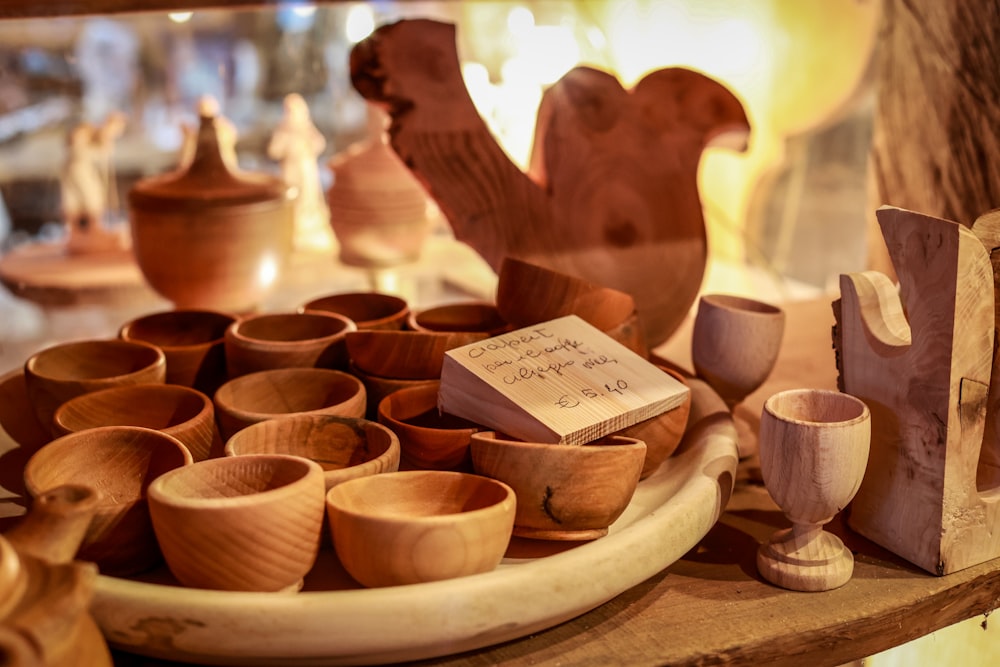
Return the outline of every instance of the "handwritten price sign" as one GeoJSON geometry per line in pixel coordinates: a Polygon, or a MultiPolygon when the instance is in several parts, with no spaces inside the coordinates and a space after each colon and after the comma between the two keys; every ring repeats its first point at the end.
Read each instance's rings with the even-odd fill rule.
{"type": "Polygon", "coordinates": [[[576,316],[567,316],[448,351],[444,363],[438,404],[443,410],[525,440],[572,444],[584,444],[680,405],[689,390],[660,369],[576,316]]]}

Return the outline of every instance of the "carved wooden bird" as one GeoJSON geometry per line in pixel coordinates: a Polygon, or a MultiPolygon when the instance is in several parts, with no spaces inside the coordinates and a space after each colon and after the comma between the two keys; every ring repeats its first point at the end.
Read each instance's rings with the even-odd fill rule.
{"type": "Polygon", "coordinates": [[[366,99],[385,108],[390,116],[389,136],[392,147],[427,189],[447,218],[457,239],[473,247],[497,272],[506,256],[513,257],[629,293],[634,297],[647,342],[652,346],[666,340],[680,324],[698,295],[707,261],[707,240],[697,182],[698,165],[703,149],[712,142],[744,150],[750,128],[741,102],[724,85],[687,68],[666,68],[648,74],[630,91],[612,75],[589,67],[575,67],[545,92],[539,108],[532,156],[527,174],[508,158],[478,113],[463,82],[455,41],[455,25],[422,19],[406,20],[381,27],[352,50],[350,64],[353,85],[366,99]]]}

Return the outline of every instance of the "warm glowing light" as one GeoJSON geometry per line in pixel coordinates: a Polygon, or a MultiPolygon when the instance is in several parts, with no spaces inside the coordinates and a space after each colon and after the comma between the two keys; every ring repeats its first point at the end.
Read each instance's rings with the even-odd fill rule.
{"type": "Polygon", "coordinates": [[[570,29],[564,26],[537,26],[532,30],[517,39],[518,54],[502,65],[502,76],[504,80],[509,80],[547,85],[555,82],[579,62],[580,54],[579,47],[570,29]]]}
{"type": "Polygon", "coordinates": [[[168,14],[169,20],[175,23],[180,24],[188,22],[192,17],[194,12],[172,12],[168,14]]]}
{"type": "Polygon", "coordinates": [[[514,35],[520,36],[528,34],[535,26],[535,18],[532,12],[527,7],[519,6],[511,9],[508,15],[507,20],[508,30],[514,35]]]}
{"type": "Polygon", "coordinates": [[[312,5],[295,5],[292,9],[293,13],[300,17],[305,18],[312,17],[315,13],[316,7],[312,5]]]}
{"type": "Polygon", "coordinates": [[[374,15],[370,7],[366,4],[356,4],[349,9],[345,23],[345,34],[348,40],[352,43],[356,43],[367,37],[375,29],[375,22],[374,15]]]}
{"type": "Polygon", "coordinates": [[[278,264],[275,258],[270,255],[262,259],[258,272],[258,284],[264,287],[272,285],[278,277],[278,264]]]}

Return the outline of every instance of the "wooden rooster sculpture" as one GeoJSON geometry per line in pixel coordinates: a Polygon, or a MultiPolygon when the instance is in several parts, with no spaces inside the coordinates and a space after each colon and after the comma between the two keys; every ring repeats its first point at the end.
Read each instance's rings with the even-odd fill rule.
{"type": "Polygon", "coordinates": [[[389,132],[392,147],[437,202],[457,238],[475,249],[496,271],[508,256],[629,293],[635,298],[647,342],[652,346],[666,340],[684,319],[701,286],[707,259],[707,240],[697,182],[698,166],[703,149],[713,143],[744,150],[750,127],[740,101],[720,83],[688,69],[670,68],[651,72],[629,92],[610,74],[587,67],[576,67],[545,92],[539,109],[533,152],[527,175],[508,158],[480,117],[462,79],[453,25],[429,20],[406,20],[381,27],[353,48],[350,64],[353,85],[365,98],[385,108],[391,117],[389,132]]]}

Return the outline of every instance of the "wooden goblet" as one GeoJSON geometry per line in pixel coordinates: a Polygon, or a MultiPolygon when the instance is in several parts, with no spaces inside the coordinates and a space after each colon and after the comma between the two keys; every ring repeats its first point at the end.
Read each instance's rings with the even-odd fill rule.
{"type": "MultiPolygon", "coordinates": [[[[779,353],[784,330],[785,314],[780,308],[757,300],[725,294],[702,295],[699,303],[692,336],[692,361],[697,375],[703,379],[719,394],[731,411],[751,393],[762,385],[773,369],[779,353]]],[[[738,441],[740,458],[747,458],[756,452],[756,444],[743,428],[738,441]]]]}
{"type": "Polygon", "coordinates": [[[760,463],[764,481],[771,496],[792,523],[791,528],[778,531],[757,552],[757,566],[762,577],[779,586],[798,591],[822,591],[840,587],[852,577],[854,561],[852,554],[837,536],[823,530],[822,526],[851,501],[859,488],[867,465],[871,433],[870,413],[864,402],[848,394],[825,390],[800,389],[778,392],[765,402],[760,424],[760,463]]]}

